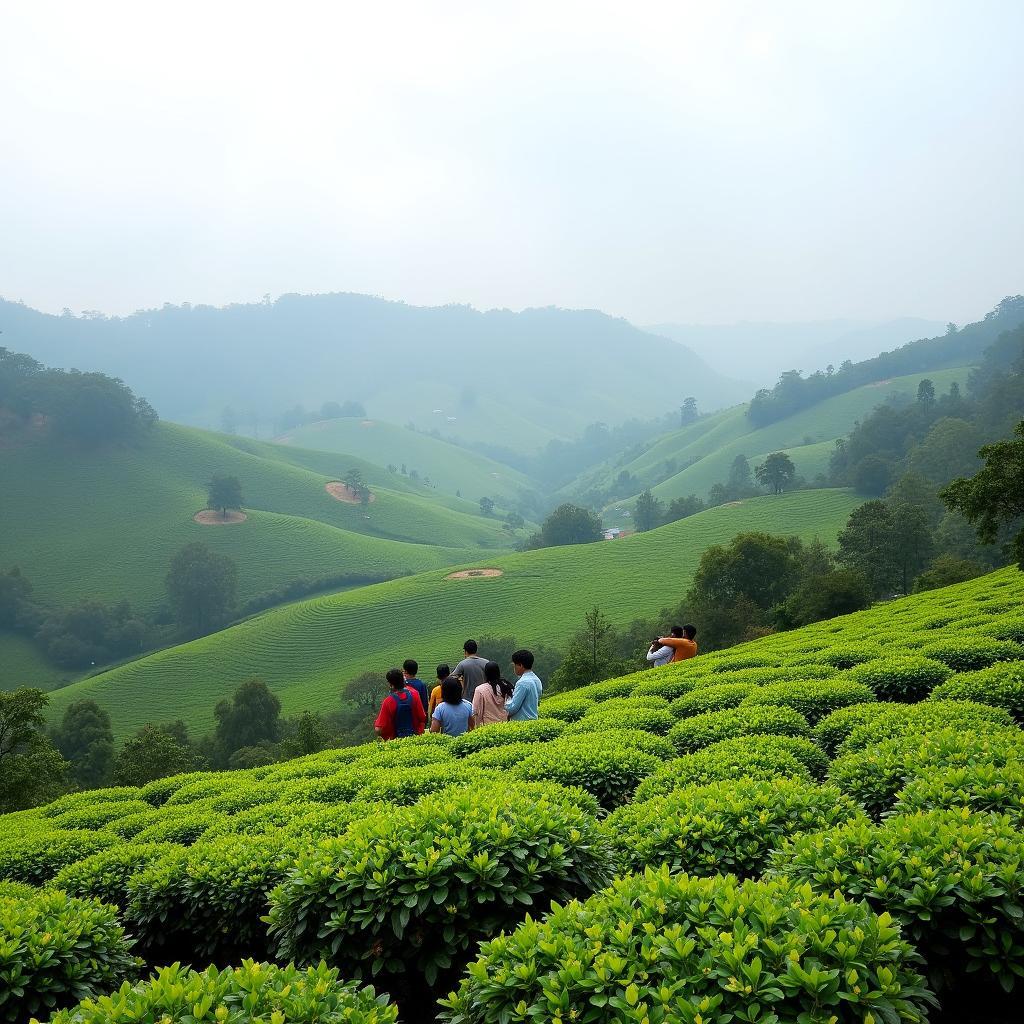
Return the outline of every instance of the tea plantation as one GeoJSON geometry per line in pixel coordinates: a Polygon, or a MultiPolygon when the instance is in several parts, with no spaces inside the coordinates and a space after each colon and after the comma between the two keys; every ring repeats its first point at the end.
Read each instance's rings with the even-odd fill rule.
{"type": "Polygon", "coordinates": [[[422,666],[455,661],[467,636],[510,635],[560,645],[582,622],[583,616],[595,603],[620,623],[679,602],[703,551],[712,544],[727,542],[739,532],[759,529],[833,541],[859,500],[846,490],[817,490],[753,499],[738,506],[717,508],[648,533],[618,541],[553,548],[494,557],[473,564],[502,569],[502,577],[449,580],[449,568],[339,594],[310,599],[275,609],[216,634],[154,654],[54,692],[51,707],[56,718],[69,702],[89,697],[108,710],[118,736],[149,721],[182,718],[202,731],[210,727],[213,704],[255,674],[279,694],[286,712],[334,707],[342,683],[363,671],[381,671],[414,655],[422,666]]]}
{"type": "Polygon", "coordinates": [[[0,1021],[88,1024],[168,1020],[202,1024],[429,1021],[468,1024],[584,1021],[647,1024],[1001,1022],[1019,1021],[1024,966],[1024,575],[1009,568],[978,580],[543,700],[536,722],[490,726],[458,739],[436,736],[331,751],[250,771],[180,775],[141,787],[70,794],[48,806],[0,818],[0,1021]]]}

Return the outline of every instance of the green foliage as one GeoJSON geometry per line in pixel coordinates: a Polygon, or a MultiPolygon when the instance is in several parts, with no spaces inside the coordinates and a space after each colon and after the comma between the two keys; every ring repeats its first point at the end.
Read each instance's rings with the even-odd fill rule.
{"type": "Polygon", "coordinates": [[[237,601],[237,566],[230,557],[211,551],[205,544],[194,542],[183,547],[173,556],[165,581],[172,610],[179,625],[190,635],[201,635],[217,628],[230,619],[237,601]]]}
{"type": "Polygon", "coordinates": [[[175,731],[165,726],[147,725],[126,741],[114,759],[113,778],[117,784],[146,787],[140,795],[150,802],[154,802],[146,795],[149,783],[167,776],[178,777],[195,769],[206,767],[206,761],[175,731]]]}
{"type": "Polygon", "coordinates": [[[1024,839],[1007,819],[960,810],[941,810],[892,818],[878,826],[857,822],[793,839],[775,858],[775,871],[829,893],[838,887],[851,898],[865,900],[874,910],[894,915],[926,958],[933,982],[978,998],[978,982],[995,977],[1007,992],[1016,988],[1024,974],[1024,839]]]}
{"type": "Polygon", "coordinates": [[[166,808],[152,824],[139,831],[133,841],[140,843],[154,843],[169,842],[186,846],[192,844],[218,823],[220,816],[215,812],[208,810],[200,810],[190,807],[166,808]]]}
{"type": "Polygon", "coordinates": [[[166,803],[174,793],[195,781],[212,778],[214,773],[203,771],[186,772],[157,777],[138,789],[138,797],[155,807],[159,807],[166,803]]]}
{"type": "Polygon", "coordinates": [[[239,479],[235,476],[218,472],[213,474],[207,485],[207,508],[219,510],[224,517],[229,509],[240,509],[243,503],[242,488],[239,479]]]}
{"type": "Polygon", "coordinates": [[[0,840],[0,879],[39,884],[49,880],[64,866],[81,860],[98,851],[114,845],[116,837],[108,833],[82,830],[70,830],[51,829],[20,835],[8,835],[0,840]]]}
{"type": "Polygon", "coordinates": [[[122,818],[140,813],[148,813],[153,809],[142,800],[106,800],[93,803],[80,803],[51,818],[53,826],[64,829],[103,829],[122,818]]]}
{"type": "Polygon", "coordinates": [[[739,708],[768,706],[787,707],[800,712],[812,726],[838,708],[871,701],[874,695],[869,687],[859,682],[841,679],[819,681],[813,680],[794,680],[774,683],[758,688],[746,696],[739,708]]]}
{"type": "Polygon", "coordinates": [[[50,660],[62,668],[84,668],[140,652],[143,648],[147,631],[145,622],[134,613],[127,601],[121,601],[115,605],[108,605],[94,599],[86,599],[51,613],[45,617],[36,634],[36,638],[50,660]]]}
{"type": "Polygon", "coordinates": [[[1009,712],[1018,725],[1024,726],[1024,662],[999,663],[983,670],[955,675],[932,691],[930,699],[939,701],[958,700],[967,700],[1002,708],[1009,712]]]}
{"type": "Polygon", "coordinates": [[[54,746],[71,765],[71,773],[78,784],[84,788],[95,788],[107,780],[110,772],[114,751],[113,736],[109,715],[92,700],[82,700],[71,704],[66,708],[59,727],[54,731],[53,738],[54,746]]]}
{"type": "Polygon", "coordinates": [[[872,721],[855,726],[839,747],[837,753],[844,754],[861,750],[884,739],[925,735],[935,730],[957,728],[983,733],[1005,733],[1013,724],[1010,715],[1002,709],[971,701],[930,701],[911,705],[899,704],[887,705],[885,711],[872,721]]]}
{"type": "Polygon", "coordinates": [[[1006,815],[1018,830],[1024,825],[1024,764],[1016,762],[999,766],[985,763],[943,768],[911,779],[899,794],[893,810],[894,814],[905,814],[936,809],[965,808],[972,812],[991,813],[1006,815]]]}
{"type": "Polygon", "coordinates": [[[631,803],[612,812],[605,824],[613,843],[621,873],[667,864],[671,871],[698,874],[732,873],[742,877],[756,877],[761,871],[769,853],[777,848],[783,838],[799,832],[820,830],[863,816],[856,803],[833,787],[818,787],[803,779],[776,778],[771,780],[739,779],[699,786],[684,787],[642,803],[631,803]]]}
{"type": "Polygon", "coordinates": [[[786,707],[742,707],[696,715],[678,722],[669,730],[668,737],[679,754],[691,753],[723,740],[735,737],[766,734],[771,735],[805,736],[809,734],[808,721],[798,712],[786,707]]]}
{"type": "Polygon", "coordinates": [[[465,757],[483,750],[509,744],[545,742],[557,738],[565,729],[561,721],[538,719],[537,720],[502,723],[498,726],[482,727],[456,738],[451,744],[450,749],[454,757],[465,757]]]}
{"type": "Polygon", "coordinates": [[[814,738],[830,758],[834,757],[840,746],[857,727],[880,719],[887,713],[899,707],[896,703],[873,702],[853,705],[838,709],[826,716],[817,723],[814,730],[814,738]]]}
{"type": "Polygon", "coordinates": [[[563,900],[592,891],[605,881],[609,853],[593,819],[553,786],[514,786],[498,790],[454,791],[355,825],[342,837],[321,842],[316,849],[300,854],[286,882],[272,893],[269,926],[280,957],[307,961],[328,955],[357,974],[421,972],[432,985],[439,972],[459,963],[475,942],[515,923],[525,907],[545,908],[549,900],[563,900]]]}
{"type": "Polygon", "coordinates": [[[749,694],[755,691],[755,685],[751,683],[723,683],[714,685],[700,686],[670,703],[670,711],[678,718],[685,718],[717,711],[738,707],[749,694]]]}
{"type": "Polygon", "coordinates": [[[646,677],[633,688],[633,696],[637,697],[650,696],[656,696],[672,701],[687,694],[693,690],[697,684],[695,680],[682,675],[678,675],[666,677],[666,672],[658,671],[654,673],[648,673],[646,677]]]}
{"type": "Polygon", "coordinates": [[[98,899],[115,906],[123,913],[129,902],[128,881],[152,862],[175,851],[176,847],[169,843],[124,843],[112,846],[68,864],[59,871],[49,884],[51,888],[62,890],[72,896],[98,899]]]}
{"type": "Polygon", "coordinates": [[[946,680],[953,673],[941,660],[917,655],[897,655],[876,659],[856,667],[850,673],[851,678],[868,687],[880,701],[914,702],[922,700],[937,686],[946,680]]]}
{"type": "Polygon", "coordinates": [[[564,735],[572,735],[617,729],[640,730],[660,735],[668,732],[676,721],[676,717],[669,711],[667,702],[657,705],[658,698],[637,699],[623,698],[597,704],[587,710],[582,719],[568,726],[564,735]]]}
{"type": "Polygon", "coordinates": [[[43,733],[44,713],[49,698],[39,689],[20,688],[10,691],[0,690],[0,813],[28,808],[55,798],[64,789],[68,764],[52,746],[43,733]]]}
{"type": "Polygon", "coordinates": [[[340,982],[337,971],[323,964],[303,970],[247,960],[239,966],[221,969],[211,966],[200,973],[177,964],[159,969],[150,979],[135,985],[125,984],[112,995],[84,1000],[80,1005],[55,1015],[49,1024],[137,1024],[144,1021],[188,1021],[192,1024],[395,1024],[398,1010],[371,989],[340,982]]]}
{"type": "Polygon", "coordinates": [[[585,903],[558,907],[541,923],[529,919],[514,932],[485,942],[457,992],[443,1002],[447,1024],[501,1024],[513,1020],[584,1020],[599,1024],[655,1022],[689,1024],[726,1024],[734,1020],[834,1021],[838,1024],[858,1024],[870,1020],[915,1024],[925,1021],[931,998],[917,970],[917,956],[891,921],[839,896],[819,896],[786,880],[738,883],[734,877],[701,878],[670,874],[664,869],[622,879],[585,903]]]}
{"type": "Polygon", "coordinates": [[[956,672],[967,672],[985,668],[997,662],[1024,659],[1024,645],[1011,641],[1002,641],[977,637],[959,637],[930,644],[921,649],[921,654],[944,663],[956,672]]]}
{"type": "Polygon", "coordinates": [[[602,540],[602,525],[600,517],[589,509],[566,503],[559,506],[546,517],[540,530],[538,547],[544,547],[592,543],[602,540]]]}
{"type": "Polygon", "coordinates": [[[847,670],[882,656],[884,651],[877,644],[870,643],[850,644],[837,643],[813,654],[808,660],[814,662],[819,662],[840,670],[847,670]]]}
{"type": "Polygon", "coordinates": [[[230,700],[219,701],[214,710],[216,722],[214,738],[221,760],[225,762],[240,749],[275,743],[280,737],[280,701],[260,678],[252,678],[243,682],[236,690],[230,700]]]}

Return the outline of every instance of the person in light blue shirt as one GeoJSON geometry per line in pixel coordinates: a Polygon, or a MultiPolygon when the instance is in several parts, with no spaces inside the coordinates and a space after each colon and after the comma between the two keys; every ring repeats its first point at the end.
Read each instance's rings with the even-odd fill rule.
{"type": "Polygon", "coordinates": [[[431,733],[440,733],[451,736],[458,736],[474,729],[476,725],[476,719],[472,703],[462,697],[462,683],[450,676],[441,684],[442,698],[434,709],[430,729],[431,733]]]}
{"type": "Polygon", "coordinates": [[[540,679],[532,670],[534,655],[530,650],[522,649],[513,653],[511,657],[514,671],[517,679],[512,696],[504,703],[511,722],[538,719],[538,707],[543,687],[540,679]]]}

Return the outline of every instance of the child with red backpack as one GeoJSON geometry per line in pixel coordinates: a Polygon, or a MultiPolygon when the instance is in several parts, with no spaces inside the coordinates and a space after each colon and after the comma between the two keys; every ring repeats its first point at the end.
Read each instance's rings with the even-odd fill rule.
{"type": "Polygon", "coordinates": [[[402,669],[392,668],[385,675],[391,691],[384,699],[374,725],[377,734],[383,741],[423,734],[426,720],[425,712],[419,696],[415,691],[407,687],[402,669]]]}

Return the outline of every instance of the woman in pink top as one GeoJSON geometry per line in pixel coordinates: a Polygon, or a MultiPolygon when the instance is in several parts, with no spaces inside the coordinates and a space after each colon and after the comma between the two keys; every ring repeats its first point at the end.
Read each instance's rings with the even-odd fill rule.
{"type": "Polygon", "coordinates": [[[472,700],[473,707],[478,726],[508,721],[508,715],[504,706],[505,700],[513,694],[513,685],[501,677],[500,665],[489,660],[484,667],[485,682],[476,687],[472,700]]]}

